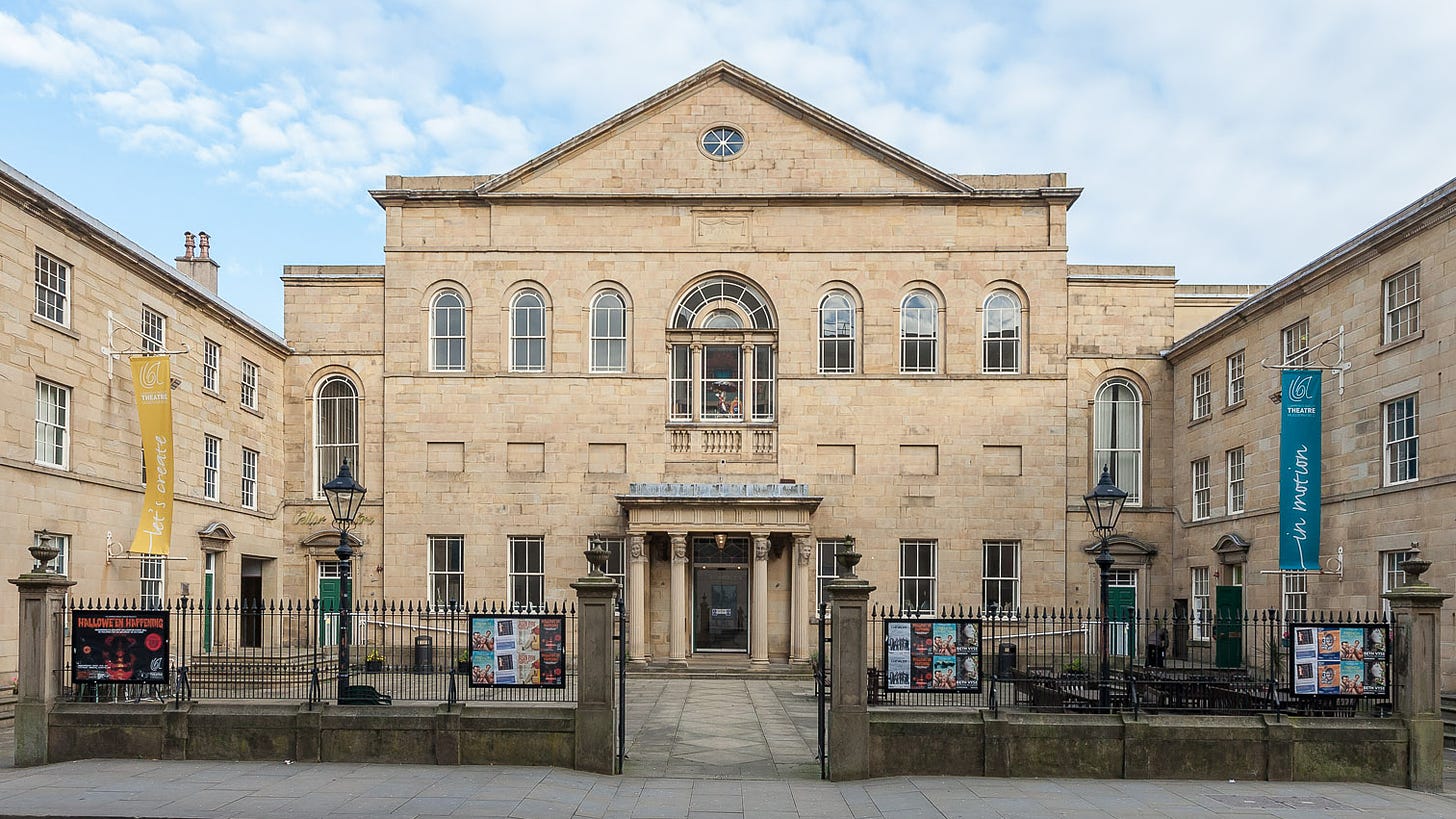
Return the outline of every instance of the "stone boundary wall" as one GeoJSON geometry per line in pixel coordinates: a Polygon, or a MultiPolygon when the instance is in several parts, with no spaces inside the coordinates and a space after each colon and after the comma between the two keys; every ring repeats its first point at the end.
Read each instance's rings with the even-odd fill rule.
{"type": "Polygon", "coordinates": [[[267,704],[249,703],[115,704],[59,703],[49,712],[49,763],[92,758],[183,759],[431,764],[505,764],[575,768],[576,758],[576,710],[574,704],[498,704],[358,706],[267,704]]]}
{"type": "Polygon", "coordinates": [[[1005,777],[1065,777],[1115,779],[1172,779],[1302,781],[1357,781],[1407,788],[1409,732],[1403,719],[1373,719],[1252,716],[1148,716],[1002,713],[999,717],[980,711],[949,712],[931,708],[871,709],[868,713],[867,776],[946,775],[1005,777]]]}

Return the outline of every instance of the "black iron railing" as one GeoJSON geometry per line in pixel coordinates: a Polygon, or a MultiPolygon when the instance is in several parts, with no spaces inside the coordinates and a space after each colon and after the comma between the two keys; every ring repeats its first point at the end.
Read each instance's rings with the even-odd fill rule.
{"type": "Polygon", "coordinates": [[[1279,610],[1210,611],[1200,617],[1159,610],[1115,611],[1108,621],[1108,677],[1102,679],[1102,623],[1096,610],[1039,608],[997,612],[968,607],[944,607],[932,614],[876,605],[871,608],[868,668],[871,704],[891,706],[936,706],[1064,712],[1081,711],[1229,714],[1389,715],[1398,696],[1389,674],[1400,639],[1391,627],[1385,663],[1369,662],[1358,694],[1348,691],[1306,696],[1295,693],[1293,654],[1293,625],[1310,622],[1328,630],[1390,626],[1386,612],[1307,612],[1291,618],[1279,610]],[[959,626],[957,646],[937,656],[934,640],[938,633],[952,634],[951,623],[959,626]],[[905,620],[915,624],[909,670],[898,638],[906,634],[905,620]],[[969,660],[980,666],[973,685],[964,668],[969,660]],[[973,642],[967,640],[967,622],[975,625],[973,642]],[[963,664],[953,673],[953,658],[963,664]]]}
{"type": "MultiPolygon", "coordinates": [[[[288,700],[308,702],[332,701],[337,695],[339,619],[351,616],[350,683],[371,686],[398,702],[518,701],[574,703],[576,696],[575,645],[575,606],[559,604],[528,608],[511,608],[499,602],[485,601],[444,605],[404,601],[357,601],[349,614],[320,600],[219,601],[208,603],[182,598],[166,601],[161,610],[169,612],[169,681],[166,685],[115,683],[70,685],[70,696],[77,701],[212,700],[288,700]],[[519,615],[523,618],[556,615],[565,618],[565,685],[471,687],[470,617],[519,615]]],[[[134,600],[71,600],[65,613],[68,633],[72,615],[98,611],[146,611],[134,600]]],[[[71,651],[67,644],[63,680],[71,682],[71,651]]]]}

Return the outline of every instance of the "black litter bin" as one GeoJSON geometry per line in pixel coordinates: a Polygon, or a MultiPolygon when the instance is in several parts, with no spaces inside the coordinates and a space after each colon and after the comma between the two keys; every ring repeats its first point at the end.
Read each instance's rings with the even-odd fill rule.
{"type": "Polygon", "coordinates": [[[433,672],[433,653],[432,636],[422,635],[414,638],[414,673],[420,674],[433,672]]]}
{"type": "Polygon", "coordinates": [[[1017,667],[1017,646],[1012,643],[1002,643],[998,645],[996,660],[996,676],[1001,677],[1015,676],[1017,667]]]}

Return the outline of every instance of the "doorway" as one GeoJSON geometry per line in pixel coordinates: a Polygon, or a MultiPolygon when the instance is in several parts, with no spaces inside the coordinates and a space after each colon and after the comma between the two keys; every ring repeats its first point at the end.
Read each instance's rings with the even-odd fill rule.
{"type": "Polygon", "coordinates": [[[244,557],[241,561],[240,598],[239,645],[245,648],[260,648],[262,644],[263,622],[263,560],[244,557]]]}
{"type": "Polygon", "coordinates": [[[694,650],[700,652],[746,652],[748,648],[749,577],[747,568],[731,566],[699,566],[694,569],[695,584],[694,650]]]}
{"type": "Polygon", "coordinates": [[[1109,574],[1108,588],[1107,592],[1108,608],[1107,616],[1110,626],[1110,653],[1120,656],[1133,656],[1134,648],[1137,644],[1136,623],[1137,613],[1137,570],[1122,570],[1114,569],[1109,574]]]}
{"type": "Polygon", "coordinates": [[[749,558],[751,545],[748,537],[719,535],[712,537],[694,537],[693,542],[693,652],[747,653],[749,644],[749,558]]]}
{"type": "Polygon", "coordinates": [[[341,564],[336,561],[320,561],[318,565],[318,613],[319,621],[317,626],[318,642],[319,646],[335,646],[338,641],[340,612],[342,600],[341,564]]]}

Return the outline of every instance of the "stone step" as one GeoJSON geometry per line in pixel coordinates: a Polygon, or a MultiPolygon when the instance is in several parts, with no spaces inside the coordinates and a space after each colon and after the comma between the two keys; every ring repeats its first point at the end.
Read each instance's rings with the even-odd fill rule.
{"type": "Polygon", "coordinates": [[[1444,747],[1450,749],[1456,749],[1456,692],[1442,692],[1441,697],[1441,714],[1444,726],[1444,747]]]}
{"type": "Polygon", "coordinates": [[[766,666],[753,666],[746,659],[694,658],[682,664],[657,663],[629,665],[627,672],[629,679],[681,679],[707,678],[730,679],[795,679],[812,680],[812,672],[807,664],[770,663],[766,666]]]}

